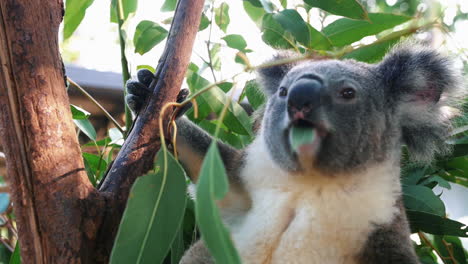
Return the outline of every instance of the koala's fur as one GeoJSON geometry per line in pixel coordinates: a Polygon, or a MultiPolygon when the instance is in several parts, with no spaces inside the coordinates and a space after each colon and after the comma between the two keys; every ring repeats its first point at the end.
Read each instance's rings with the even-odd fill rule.
{"type": "MultiPolygon", "coordinates": [[[[379,64],[367,64],[349,60],[340,61],[334,60],[307,61],[261,69],[258,77],[268,97],[255,141],[243,151],[237,150],[222,143],[218,144],[227,169],[230,182],[230,193],[218,203],[225,223],[230,229],[234,243],[244,263],[305,263],[352,264],[419,263],[409,237],[410,233],[402,202],[400,180],[400,147],[405,144],[414,160],[430,162],[436,154],[448,151],[443,142],[449,134],[453,100],[460,93],[460,78],[449,59],[428,48],[416,45],[403,45],[393,50],[379,64]],[[288,110],[287,98],[279,96],[278,89],[291,87],[305,74],[320,79],[324,87],[320,96],[320,104],[304,118],[326,132],[319,137],[316,149],[296,153],[292,150],[287,136],[292,122],[288,110]],[[339,95],[342,87],[351,87],[357,92],[353,100],[343,100],[339,95]]],[[[202,160],[212,138],[185,118],[179,118],[177,135],[179,158],[192,180],[196,182],[202,160]]],[[[180,263],[214,263],[202,241],[198,241],[186,253],[180,263]]],[[[135,106],[141,98],[134,97],[136,84],[130,84],[128,102],[135,106]]]]}

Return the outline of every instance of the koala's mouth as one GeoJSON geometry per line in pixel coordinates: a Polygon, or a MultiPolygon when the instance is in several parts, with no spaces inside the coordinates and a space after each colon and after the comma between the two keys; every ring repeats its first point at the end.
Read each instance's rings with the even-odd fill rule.
{"type": "Polygon", "coordinates": [[[303,119],[297,119],[292,121],[288,127],[287,133],[287,137],[291,151],[297,155],[302,156],[316,156],[317,153],[320,147],[320,143],[326,134],[326,130],[319,124],[303,119]]]}

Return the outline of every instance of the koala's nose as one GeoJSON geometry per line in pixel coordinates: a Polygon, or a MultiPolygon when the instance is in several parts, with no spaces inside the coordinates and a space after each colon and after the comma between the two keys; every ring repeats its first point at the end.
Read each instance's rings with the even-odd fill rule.
{"type": "Polygon", "coordinates": [[[290,88],[288,92],[288,110],[292,117],[296,112],[302,112],[304,115],[311,111],[315,108],[320,105],[321,92],[323,85],[319,80],[315,79],[303,78],[295,82],[290,88]]]}

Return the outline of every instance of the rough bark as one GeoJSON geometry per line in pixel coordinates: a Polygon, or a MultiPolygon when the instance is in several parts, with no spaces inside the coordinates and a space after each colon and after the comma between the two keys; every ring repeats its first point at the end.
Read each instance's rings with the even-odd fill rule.
{"type": "Polygon", "coordinates": [[[15,213],[17,218],[23,263],[86,263],[107,262],[113,242],[128,196],[130,188],[136,178],[150,169],[155,155],[160,146],[158,123],[161,108],[168,102],[175,101],[188,65],[203,6],[203,0],[179,0],[164,53],[159,62],[156,75],[159,81],[154,83],[155,91],[147,106],[135,123],[134,127],[107,176],[99,192],[91,185],[85,172],[80,149],[72,119],[65,87],[63,65],[59,54],[57,37],[59,24],[63,16],[63,1],[21,0],[0,0],[0,134],[7,160],[7,179],[11,187],[15,213]]]}
{"type": "Polygon", "coordinates": [[[90,255],[100,222],[100,208],[103,201],[88,180],[81,157],[81,153],[70,111],[68,98],[65,87],[62,62],[58,50],[58,27],[63,15],[63,1],[21,0],[1,0],[0,6],[0,130],[3,146],[6,151],[8,180],[12,191],[14,209],[17,218],[23,263],[86,263],[90,255]]]}
{"type": "MultiPolygon", "coordinates": [[[[158,119],[161,109],[165,104],[175,101],[183,81],[190,59],[193,45],[200,21],[204,0],[179,0],[175,13],[164,52],[160,59],[155,73],[156,79],[151,85],[155,85],[154,92],[148,103],[135,122],[132,130],[115,160],[100,190],[113,205],[111,210],[107,210],[105,220],[107,226],[101,230],[103,236],[101,240],[106,247],[106,251],[110,250],[112,245],[108,236],[115,237],[118,225],[113,222],[121,218],[129,192],[131,186],[137,177],[144,174],[152,168],[155,155],[160,148],[159,127],[158,119]]],[[[164,118],[166,124],[171,111],[166,111],[164,118]]]]}

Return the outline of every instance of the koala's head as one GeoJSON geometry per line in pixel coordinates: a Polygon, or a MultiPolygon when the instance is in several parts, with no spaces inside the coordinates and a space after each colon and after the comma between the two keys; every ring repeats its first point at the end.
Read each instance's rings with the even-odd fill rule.
{"type": "Polygon", "coordinates": [[[450,107],[454,97],[459,91],[459,77],[454,69],[450,60],[433,50],[421,46],[411,47],[407,45],[393,49],[379,64],[369,64],[348,60],[315,60],[264,68],[259,71],[260,81],[268,96],[268,100],[262,122],[261,131],[272,159],[284,169],[290,171],[302,171],[312,169],[332,174],[365,167],[372,164],[388,160],[399,161],[401,144],[406,144],[412,158],[419,161],[431,161],[434,155],[448,150],[444,142],[450,131],[450,107]],[[312,130],[316,135],[313,141],[300,146],[297,150],[293,150],[290,133],[293,127],[312,130]]]}

